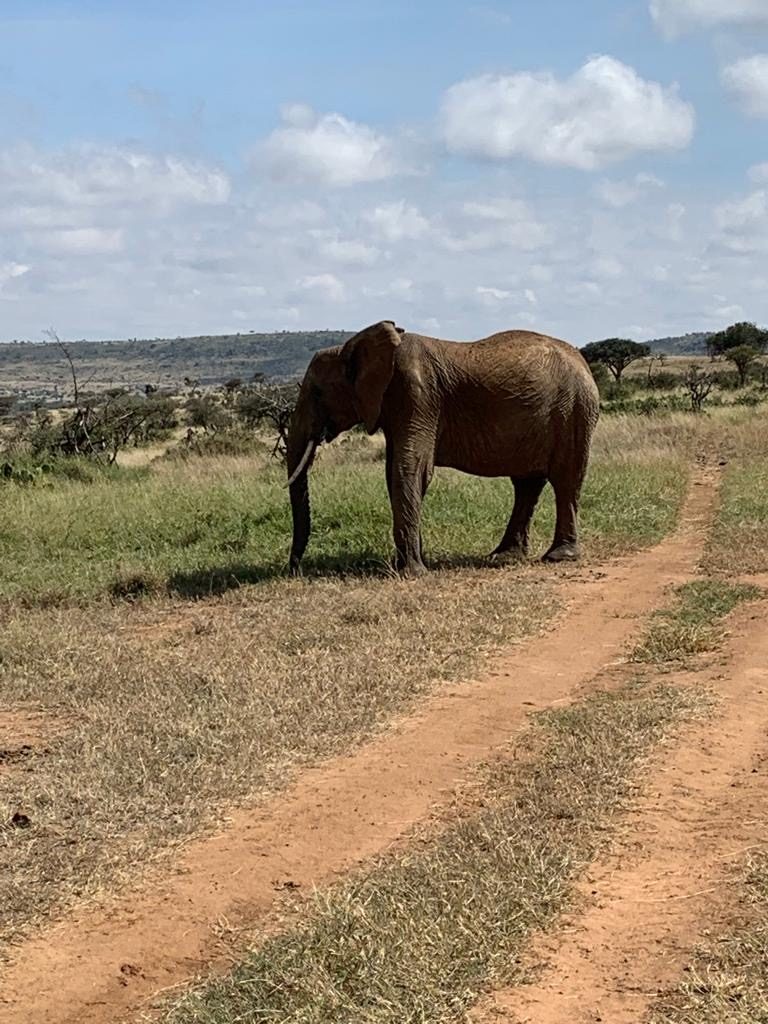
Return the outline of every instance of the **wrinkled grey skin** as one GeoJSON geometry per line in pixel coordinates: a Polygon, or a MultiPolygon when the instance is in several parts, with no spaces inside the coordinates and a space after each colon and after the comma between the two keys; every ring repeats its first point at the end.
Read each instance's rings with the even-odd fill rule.
{"type": "Polygon", "coordinates": [[[288,474],[293,475],[310,445],[312,455],[290,487],[293,518],[293,540],[290,558],[290,571],[297,573],[311,532],[308,477],[315,446],[362,422],[370,435],[381,428],[386,438],[386,476],[392,511],[397,569],[409,577],[424,573],[420,529],[421,505],[436,466],[446,466],[485,477],[508,476],[514,482],[515,498],[511,518],[493,557],[499,560],[521,557],[527,553],[530,521],[544,485],[549,480],[555,492],[557,513],[554,539],[544,559],[558,561],[578,558],[577,509],[599,407],[597,390],[587,364],[577,349],[562,341],[527,331],[506,331],[472,343],[449,342],[403,331],[388,320],[364,329],[341,346],[318,352],[311,360],[302,383],[288,439],[288,474]]]}

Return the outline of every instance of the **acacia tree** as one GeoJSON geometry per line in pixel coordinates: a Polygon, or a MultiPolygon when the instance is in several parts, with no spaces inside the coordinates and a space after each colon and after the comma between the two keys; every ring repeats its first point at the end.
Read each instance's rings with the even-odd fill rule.
{"type": "Polygon", "coordinates": [[[632,363],[639,359],[646,357],[651,353],[648,345],[621,338],[610,338],[604,340],[590,343],[583,347],[581,352],[588,363],[601,363],[607,367],[612,374],[616,382],[620,381],[624,370],[632,363]]]}
{"type": "Polygon", "coordinates": [[[697,365],[692,365],[686,373],[683,382],[690,398],[692,411],[696,413],[701,413],[705,402],[715,385],[715,378],[713,374],[702,372],[697,365]]]}
{"type": "Polygon", "coordinates": [[[726,349],[724,353],[725,358],[735,365],[739,379],[739,387],[743,388],[746,384],[749,370],[759,357],[759,351],[755,348],[749,345],[739,345],[732,348],[726,349]]]}
{"type": "Polygon", "coordinates": [[[713,356],[724,355],[729,358],[728,353],[735,348],[748,347],[759,353],[765,352],[768,348],[768,331],[759,328],[752,322],[740,322],[730,326],[724,330],[711,335],[707,341],[707,347],[709,354],[713,356]]]}

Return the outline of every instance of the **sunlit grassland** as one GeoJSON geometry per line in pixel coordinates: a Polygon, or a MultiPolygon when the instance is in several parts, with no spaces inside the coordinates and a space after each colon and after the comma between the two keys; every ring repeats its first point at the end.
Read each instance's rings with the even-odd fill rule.
{"type": "MultiPolygon", "coordinates": [[[[199,596],[284,574],[291,531],[290,513],[281,467],[243,458],[219,458],[185,462],[156,462],[147,467],[118,471],[91,481],[51,479],[35,486],[6,485],[2,491],[3,515],[0,524],[0,598],[36,603],[110,595],[167,594],[199,596]]],[[[644,450],[643,445],[596,452],[585,488],[582,509],[583,536],[587,558],[600,558],[655,542],[671,528],[687,484],[688,458],[665,437],[644,450]]],[[[375,446],[362,443],[323,453],[311,475],[313,531],[304,569],[308,574],[385,573],[391,557],[391,522],[382,464],[375,446]]],[[[487,480],[439,469],[425,502],[423,530],[428,563],[435,567],[449,567],[486,556],[499,540],[511,510],[512,488],[509,480],[487,480]]],[[[534,523],[532,549],[541,554],[551,539],[554,522],[552,493],[547,488],[534,523]]]]}

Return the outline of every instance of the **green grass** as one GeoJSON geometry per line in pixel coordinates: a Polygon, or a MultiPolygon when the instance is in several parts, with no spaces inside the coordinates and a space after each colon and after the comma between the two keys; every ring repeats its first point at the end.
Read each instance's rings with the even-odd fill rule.
{"type": "Polygon", "coordinates": [[[529,760],[508,759],[482,774],[475,789],[476,803],[409,852],[372,866],[331,891],[311,899],[300,924],[253,951],[230,975],[191,992],[163,1019],[170,1024],[397,1024],[407,1021],[436,1024],[466,1020],[464,1014],[488,985],[522,981],[521,956],[533,931],[547,926],[572,899],[574,879],[609,839],[611,824],[625,805],[639,763],[671,726],[701,709],[705,700],[693,690],[634,685],[612,694],[602,694],[544,716],[529,760]]]}
{"type": "Polygon", "coordinates": [[[768,469],[768,456],[764,455],[737,459],[727,470],[722,489],[722,500],[709,549],[709,565],[716,570],[731,572],[752,573],[768,572],[768,469]]]}
{"type": "MultiPolygon", "coordinates": [[[[219,459],[119,472],[96,482],[54,480],[35,486],[5,486],[2,491],[3,513],[0,534],[0,599],[30,603],[157,592],[201,597],[243,583],[268,579],[284,573],[291,533],[290,513],[281,471],[261,468],[245,459],[219,459]]],[[[594,462],[584,494],[582,520],[587,557],[598,558],[655,542],[672,528],[685,490],[688,470],[681,457],[671,454],[647,462],[605,457],[594,462]]],[[[312,472],[313,532],[306,559],[307,573],[383,572],[391,557],[391,524],[382,463],[335,464],[331,461],[312,472]]],[[[428,561],[437,566],[468,562],[490,552],[499,540],[511,510],[511,484],[505,480],[485,480],[444,470],[438,473],[425,505],[424,532],[428,561]]],[[[548,492],[537,515],[533,533],[533,548],[541,553],[550,544],[553,527],[553,501],[548,492]]]]}
{"type": "Polygon", "coordinates": [[[721,937],[704,948],[685,972],[685,979],[678,988],[665,994],[659,1001],[647,1019],[649,1024],[768,1024],[768,856],[763,853],[750,859],[740,896],[743,902],[744,923],[741,928],[721,937]]]}
{"type": "Polygon", "coordinates": [[[757,587],[731,583],[716,579],[701,579],[683,585],[675,589],[676,602],[673,607],[658,611],[653,615],[642,639],[632,654],[632,661],[659,664],[683,661],[689,657],[712,650],[717,646],[722,634],[720,622],[742,602],[755,599],[763,593],[757,587]]]}

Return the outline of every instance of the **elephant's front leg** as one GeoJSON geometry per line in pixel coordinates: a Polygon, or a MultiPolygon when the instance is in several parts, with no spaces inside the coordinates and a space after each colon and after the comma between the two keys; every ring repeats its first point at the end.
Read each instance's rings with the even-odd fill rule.
{"type": "Polygon", "coordinates": [[[426,570],[423,560],[420,527],[422,501],[432,475],[432,464],[419,460],[401,458],[388,444],[387,451],[387,480],[393,518],[393,536],[396,553],[396,569],[408,578],[422,575],[426,570]]]}

